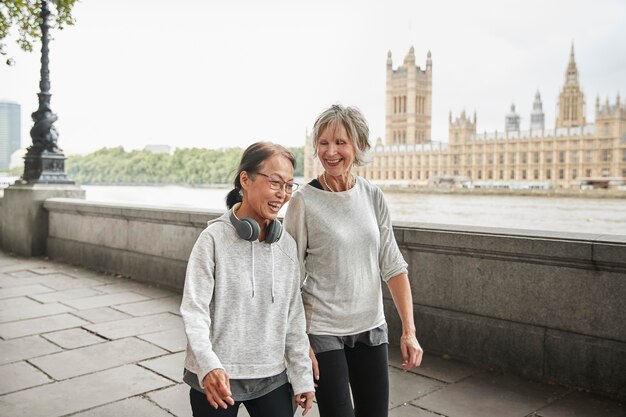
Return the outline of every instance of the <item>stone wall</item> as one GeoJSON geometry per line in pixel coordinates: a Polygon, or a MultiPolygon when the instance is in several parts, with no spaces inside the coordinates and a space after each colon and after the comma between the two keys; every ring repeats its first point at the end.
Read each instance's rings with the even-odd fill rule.
{"type": "MultiPolygon", "coordinates": [[[[626,236],[554,233],[475,227],[405,223],[394,225],[396,237],[409,265],[418,337],[426,351],[442,353],[477,364],[512,371],[533,379],[553,381],[598,392],[618,398],[626,397],[626,236]]],[[[205,210],[187,210],[126,204],[109,204],[70,199],[48,199],[44,205],[49,214],[48,257],[129,276],[136,279],[178,289],[182,288],[187,258],[196,239],[208,221],[222,213],[205,210]]],[[[392,343],[397,344],[401,327],[390,296],[385,291],[385,305],[392,343]]]]}

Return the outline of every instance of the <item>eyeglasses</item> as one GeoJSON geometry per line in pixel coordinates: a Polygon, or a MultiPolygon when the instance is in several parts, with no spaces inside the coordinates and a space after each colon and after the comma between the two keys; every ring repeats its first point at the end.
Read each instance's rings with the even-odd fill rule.
{"type": "Polygon", "coordinates": [[[272,176],[257,172],[256,174],[263,176],[267,178],[271,189],[276,191],[284,189],[286,194],[292,194],[294,190],[295,190],[299,187],[299,183],[290,182],[286,182],[281,179],[277,177],[272,175],[272,176]]]}

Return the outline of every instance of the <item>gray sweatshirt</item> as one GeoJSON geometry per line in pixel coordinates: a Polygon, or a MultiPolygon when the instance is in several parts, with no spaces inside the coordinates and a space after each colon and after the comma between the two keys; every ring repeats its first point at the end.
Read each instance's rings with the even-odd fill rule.
{"type": "Polygon", "coordinates": [[[259,241],[251,242],[241,239],[230,222],[228,212],[213,222],[201,233],[192,250],[187,268],[181,311],[188,342],[185,363],[186,368],[197,375],[201,386],[204,378],[209,372],[217,368],[225,369],[231,379],[263,378],[279,374],[286,369],[295,393],[314,392],[308,339],[305,332],[305,322],[299,282],[300,275],[295,242],[286,232],[274,245],[259,241]]]}
{"type": "Polygon", "coordinates": [[[308,184],[295,193],[290,201],[284,222],[286,230],[296,239],[303,283],[302,291],[307,323],[307,332],[311,334],[343,336],[357,334],[377,327],[385,323],[382,299],[381,279],[385,281],[407,270],[407,265],[396,243],[386,202],[380,189],[358,176],[355,186],[347,191],[334,193],[318,189],[308,184]]]}

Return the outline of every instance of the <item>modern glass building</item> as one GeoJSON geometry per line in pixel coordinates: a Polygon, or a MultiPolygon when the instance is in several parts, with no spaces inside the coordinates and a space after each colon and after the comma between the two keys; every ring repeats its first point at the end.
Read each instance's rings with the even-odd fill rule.
{"type": "Polygon", "coordinates": [[[21,148],[21,106],[17,103],[8,101],[0,100],[0,171],[5,171],[9,169],[11,155],[16,151],[21,148]]]}

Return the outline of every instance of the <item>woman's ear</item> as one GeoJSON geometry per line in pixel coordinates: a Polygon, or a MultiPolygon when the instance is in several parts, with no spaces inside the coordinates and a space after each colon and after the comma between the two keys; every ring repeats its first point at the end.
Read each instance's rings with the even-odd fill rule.
{"type": "Polygon", "coordinates": [[[246,171],[241,171],[239,176],[241,187],[242,185],[242,189],[247,190],[247,189],[249,186],[251,180],[246,171]]]}

